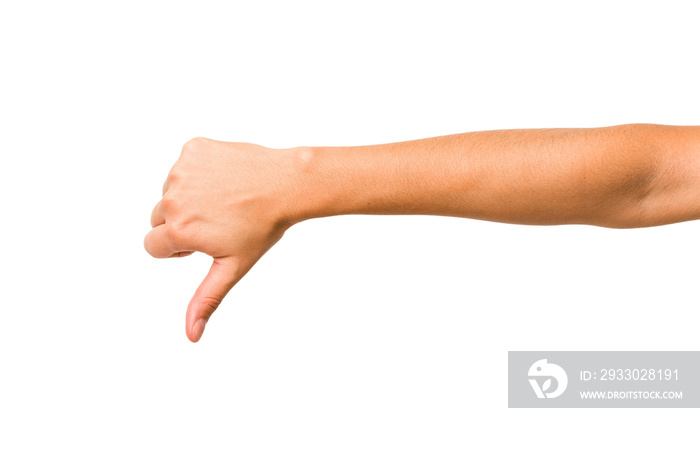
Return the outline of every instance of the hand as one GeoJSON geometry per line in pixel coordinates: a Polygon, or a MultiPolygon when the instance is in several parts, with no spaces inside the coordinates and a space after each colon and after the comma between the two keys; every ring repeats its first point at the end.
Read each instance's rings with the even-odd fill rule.
{"type": "Polygon", "coordinates": [[[198,250],[214,258],[210,271],[196,291],[187,308],[186,331],[188,338],[195,343],[200,339],[208,320],[230,290],[251,268],[265,252],[274,245],[292,223],[288,215],[296,187],[292,180],[295,167],[294,150],[274,150],[251,144],[222,142],[196,137],[184,146],[180,157],[171,169],[163,188],[163,198],[154,208],[151,218],[152,229],[145,237],[144,246],[148,253],[157,258],[184,257],[198,250]]]}

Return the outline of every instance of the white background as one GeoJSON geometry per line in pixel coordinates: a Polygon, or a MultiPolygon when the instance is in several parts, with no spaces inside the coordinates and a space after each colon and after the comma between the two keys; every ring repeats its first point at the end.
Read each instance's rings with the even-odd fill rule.
{"type": "Polygon", "coordinates": [[[198,344],[189,343],[184,332],[185,306],[210,264],[206,256],[156,261],[143,250],[142,241],[167,172],[188,139],[199,136],[279,147],[372,144],[485,129],[601,126],[628,123],[698,124],[700,93],[699,29],[693,2],[403,2],[371,1],[344,2],[2,2],[0,9],[0,201],[1,205],[0,464],[238,464],[242,465],[473,464],[612,464],[693,463],[697,461],[696,410],[516,410],[507,408],[507,350],[697,350],[699,226],[696,222],[640,230],[610,230],[585,226],[527,227],[450,218],[350,216],[315,220],[295,226],[230,293],[198,344]]]}

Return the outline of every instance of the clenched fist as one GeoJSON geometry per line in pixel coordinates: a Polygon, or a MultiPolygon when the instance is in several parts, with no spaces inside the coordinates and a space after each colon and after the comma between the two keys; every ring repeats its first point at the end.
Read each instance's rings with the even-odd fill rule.
{"type": "Polygon", "coordinates": [[[196,138],[185,144],[180,157],[171,169],[163,188],[163,197],[153,210],[151,218],[151,229],[145,237],[144,245],[149,254],[157,258],[182,257],[200,251],[212,257],[213,261],[210,271],[196,291],[187,308],[186,329],[188,338],[195,343],[200,339],[208,320],[230,290],[251,268],[266,251],[274,245],[294,222],[292,214],[299,183],[294,181],[301,159],[296,150],[275,150],[252,144],[220,142],[203,138],[196,138]]]}

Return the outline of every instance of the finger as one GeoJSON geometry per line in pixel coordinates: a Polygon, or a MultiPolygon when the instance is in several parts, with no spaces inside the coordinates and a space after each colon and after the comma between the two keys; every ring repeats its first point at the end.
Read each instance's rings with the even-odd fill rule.
{"type": "Polygon", "coordinates": [[[169,225],[165,224],[161,224],[150,230],[144,239],[144,247],[149,254],[156,258],[182,257],[193,253],[193,251],[181,246],[173,233],[169,225]]]}
{"type": "Polygon", "coordinates": [[[165,223],[165,219],[163,213],[162,214],[161,202],[159,201],[154,208],[151,214],[150,222],[152,227],[154,228],[157,226],[165,223]]]}
{"type": "Polygon", "coordinates": [[[170,170],[164,182],[162,190],[162,194],[165,195],[174,179],[179,178],[176,171],[176,165],[173,165],[170,170]]]}
{"type": "Polygon", "coordinates": [[[223,300],[226,295],[242,276],[236,260],[230,258],[215,258],[209,272],[196,291],[188,306],[186,318],[186,332],[189,339],[193,342],[197,342],[201,337],[208,320],[223,300]]]}

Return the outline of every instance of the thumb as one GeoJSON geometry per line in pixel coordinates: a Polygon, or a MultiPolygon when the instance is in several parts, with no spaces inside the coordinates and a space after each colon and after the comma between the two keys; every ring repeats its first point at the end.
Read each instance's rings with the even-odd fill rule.
{"type": "Polygon", "coordinates": [[[236,259],[229,257],[215,258],[208,273],[196,291],[188,306],[186,318],[186,332],[189,339],[193,342],[197,342],[201,337],[207,322],[227,294],[240,278],[236,259]]]}

